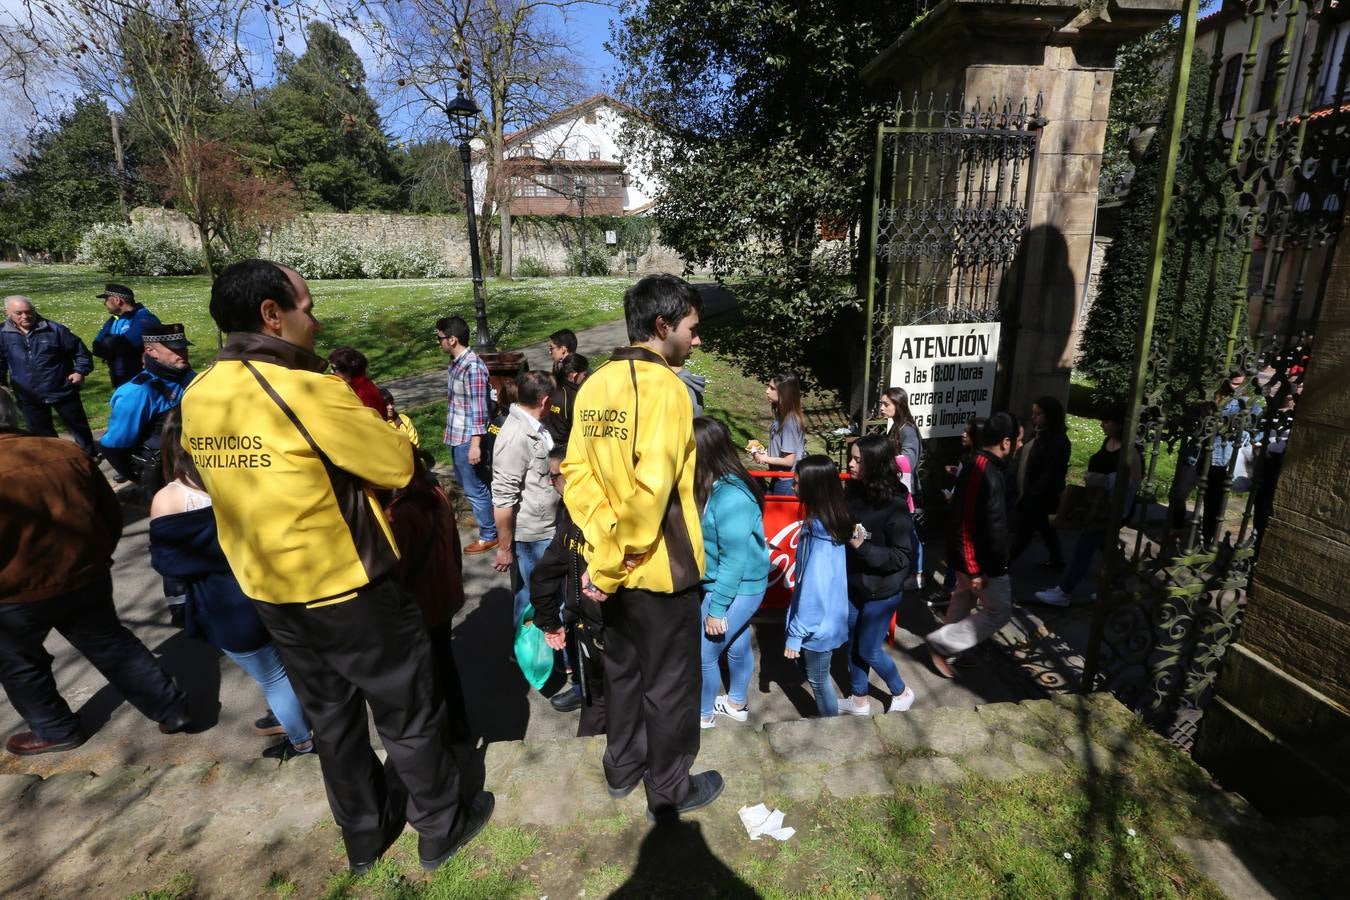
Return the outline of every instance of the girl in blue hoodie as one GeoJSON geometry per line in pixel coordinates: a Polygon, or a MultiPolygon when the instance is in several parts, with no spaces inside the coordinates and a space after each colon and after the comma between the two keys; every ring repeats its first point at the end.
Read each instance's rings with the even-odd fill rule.
{"type": "Polygon", "coordinates": [[[804,509],[804,520],[799,539],[795,569],[795,584],[786,619],[785,656],[789,659],[801,658],[821,716],[838,715],[838,699],[830,677],[830,667],[833,651],[848,641],[848,608],[845,544],[853,532],[837,465],[825,455],[811,455],[798,462],[794,481],[797,495],[804,509]]]}
{"type": "Polygon", "coordinates": [[[757,482],[750,477],[724,424],[716,419],[698,416],[693,424],[696,445],[695,494],[700,510],[706,562],[703,605],[701,727],[712,728],[718,713],[740,723],[748,719],[747,695],[754,664],[749,622],[761,603],[766,589],[770,564],[763,523],[763,493],[757,482]],[[726,653],[731,682],[727,694],[721,694],[720,656],[726,653]]]}

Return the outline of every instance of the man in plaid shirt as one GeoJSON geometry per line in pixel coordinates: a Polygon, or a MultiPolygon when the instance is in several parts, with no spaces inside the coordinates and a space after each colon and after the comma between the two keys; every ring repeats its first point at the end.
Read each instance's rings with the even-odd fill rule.
{"type": "Polygon", "coordinates": [[[480,554],[494,549],[499,544],[489,488],[481,476],[483,459],[480,442],[489,424],[489,377],[486,365],[469,346],[469,330],[465,319],[450,315],[435,322],[439,347],[451,357],[448,373],[448,409],[444,443],[451,446],[456,477],[466,494],[479,527],[479,538],[464,548],[465,554],[480,554]]]}

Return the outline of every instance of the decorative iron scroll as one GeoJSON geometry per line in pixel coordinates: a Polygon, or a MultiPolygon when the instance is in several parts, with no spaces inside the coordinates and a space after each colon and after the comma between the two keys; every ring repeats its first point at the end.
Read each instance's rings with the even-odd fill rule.
{"type": "MultiPolygon", "coordinates": [[[[1323,71],[1328,45],[1345,10],[1319,0],[1249,0],[1241,5],[1246,18],[1232,17],[1217,24],[1205,108],[1188,113],[1189,131],[1176,137],[1176,182],[1163,185],[1173,198],[1166,223],[1168,252],[1180,254],[1183,270],[1176,284],[1208,283],[1199,346],[1179,346],[1175,315],[1159,318],[1143,346],[1147,362],[1132,407],[1143,472],[1131,510],[1121,512],[1119,540],[1108,542],[1104,589],[1095,611],[1083,686],[1110,689],[1155,727],[1185,742],[1214,690],[1223,660],[1240,629],[1246,594],[1309,359],[1329,265],[1350,188],[1350,108],[1345,55],[1337,71],[1323,71]],[[1235,52],[1242,56],[1242,82],[1231,116],[1221,106],[1220,78],[1235,52]],[[1273,101],[1269,109],[1253,110],[1259,61],[1273,101]],[[1176,452],[1177,476],[1167,485],[1158,476],[1159,461],[1176,452]],[[1292,71],[1295,45],[1310,34],[1305,72],[1292,71]],[[1221,290],[1221,267],[1232,265],[1239,276],[1221,290]],[[1225,45],[1227,35],[1236,35],[1242,46],[1225,45]]],[[[1177,58],[1189,60],[1191,47],[1183,46],[1177,58]]],[[[1176,311],[1178,298],[1162,297],[1176,311]]]]}

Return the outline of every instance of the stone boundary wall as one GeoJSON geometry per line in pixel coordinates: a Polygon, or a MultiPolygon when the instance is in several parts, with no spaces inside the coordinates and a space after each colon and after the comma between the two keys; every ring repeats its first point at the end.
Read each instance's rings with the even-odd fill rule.
{"type": "MultiPolygon", "coordinates": [[[[472,271],[464,216],[420,215],[377,213],[305,213],[282,228],[319,236],[337,236],[356,244],[380,247],[429,247],[437,249],[455,276],[466,276],[472,271]]],[[[514,263],[519,271],[521,260],[528,257],[542,262],[552,274],[565,274],[570,248],[559,239],[556,229],[517,219],[513,226],[514,263]]],[[[184,245],[196,248],[198,244],[194,229],[180,212],[159,207],[139,207],[131,212],[132,222],[163,229],[184,245]]],[[[654,241],[649,251],[638,258],[635,274],[680,273],[684,270],[684,259],[673,250],[654,241]]],[[[608,247],[611,252],[611,274],[627,275],[626,256],[608,247]]],[[[259,251],[266,255],[270,242],[270,235],[264,237],[259,251]]]]}

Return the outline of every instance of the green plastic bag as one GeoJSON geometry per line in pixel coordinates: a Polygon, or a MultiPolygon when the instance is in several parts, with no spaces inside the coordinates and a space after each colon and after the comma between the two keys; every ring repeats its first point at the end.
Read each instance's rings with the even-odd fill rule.
{"type": "Polygon", "coordinates": [[[515,658],[526,680],[537,690],[542,689],[552,674],[554,666],[555,651],[547,645],[545,633],[533,625],[534,611],[532,605],[526,607],[517,623],[514,644],[515,658]]]}

